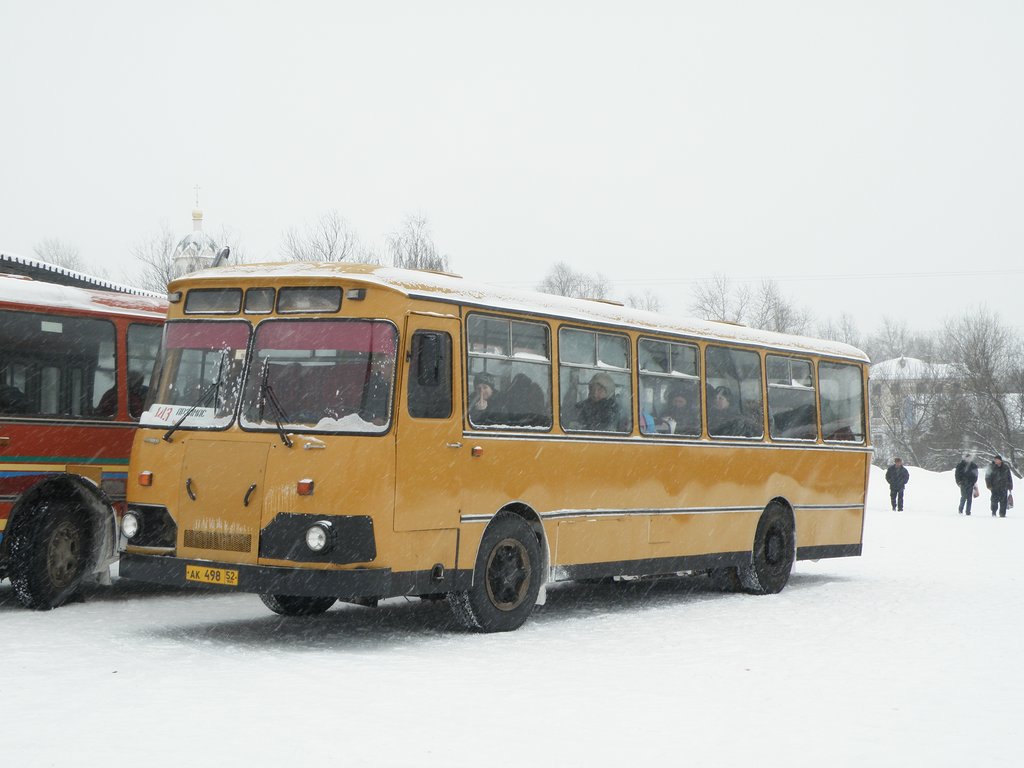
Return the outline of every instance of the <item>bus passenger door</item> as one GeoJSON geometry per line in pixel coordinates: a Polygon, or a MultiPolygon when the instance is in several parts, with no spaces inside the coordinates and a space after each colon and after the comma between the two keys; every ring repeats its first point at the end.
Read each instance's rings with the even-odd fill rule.
{"type": "Polygon", "coordinates": [[[453,529],[459,526],[461,479],[459,465],[469,459],[469,448],[463,445],[462,430],[460,320],[455,316],[409,313],[406,319],[404,342],[405,353],[396,439],[396,487],[394,529],[398,531],[453,529]]]}

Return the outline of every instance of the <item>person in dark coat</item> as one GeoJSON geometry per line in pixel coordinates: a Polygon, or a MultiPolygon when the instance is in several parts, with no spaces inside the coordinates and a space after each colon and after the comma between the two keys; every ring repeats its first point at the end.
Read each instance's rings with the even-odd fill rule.
{"type": "Polygon", "coordinates": [[[971,453],[964,453],[962,459],[955,468],[955,481],[960,489],[960,500],[957,514],[965,514],[970,517],[975,488],[978,478],[978,467],[972,460],[971,453]]]}
{"type": "Polygon", "coordinates": [[[613,431],[617,429],[618,411],[618,406],[616,398],[616,388],[611,376],[604,372],[598,372],[592,378],[588,386],[588,398],[576,406],[575,410],[573,427],[586,430],[605,431],[613,431]]]}
{"type": "Polygon", "coordinates": [[[986,487],[991,491],[991,504],[992,516],[1006,517],[1008,495],[1013,487],[1012,475],[1009,468],[1002,459],[1000,455],[996,455],[987,470],[985,479],[986,487]]]}
{"type": "Polygon", "coordinates": [[[892,511],[903,511],[904,497],[904,493],[905,487],[909,481],[909,472],[903,465],[901,458],[896,457],[893,464],[889,466],[885,474],[885,478],[890,487],[890,495],[892,511]]]}
{"type": "Polygon", "coordinates": [[[683,384],[677,383],[671,386],[665,394],[666,408],[661,418],[663,430],[671,434],[688,435],[699,435],[701,431],[700,416],[697,403],[690,403],[691,394],[683,384]]]}

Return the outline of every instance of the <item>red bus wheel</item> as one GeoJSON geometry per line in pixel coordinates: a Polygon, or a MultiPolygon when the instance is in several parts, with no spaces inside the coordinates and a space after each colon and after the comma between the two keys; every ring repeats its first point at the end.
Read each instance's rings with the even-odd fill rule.
{"type": "Polygon", "coordinates": [[[45,501],[33,512],[31,518],[20,525],[11,543],[11,580],[18,599],[24,606],[35,609],[47,610],[60,606],[74,596],[80,587],[84,576],[92,571],[96,556],[91,545],[91,528],[85,511],[66,502],[45,501]]]}

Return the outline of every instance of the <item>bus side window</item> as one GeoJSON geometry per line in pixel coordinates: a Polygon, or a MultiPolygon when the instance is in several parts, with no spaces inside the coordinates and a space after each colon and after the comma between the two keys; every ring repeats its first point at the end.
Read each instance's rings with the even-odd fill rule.
{"type": "Polygon", "coordinates": [[[438,331],[415,331],[411,341],[410,374],[408,378],[408,409],[410,416],[418,418],[449,418],[452,413],[452,342],[449,333],[438,331]]]}
{"type": "Polygon", "coordinates": [[[761,438],[764,434],[762,406],[761,365],[760,356],[754,351],[712,346],[708,346],[705,353],[706,357],[707,385],[715,388],[707,393],[708,430],[711,437],[750,437],[761,438]]]}

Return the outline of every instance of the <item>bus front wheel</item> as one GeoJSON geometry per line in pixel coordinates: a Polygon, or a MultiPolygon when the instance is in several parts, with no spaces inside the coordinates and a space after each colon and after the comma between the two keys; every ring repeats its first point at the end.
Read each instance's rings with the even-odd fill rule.
{"type": "Polygon", "coordinates": [[[756,530],[750,564],[739,568],[738,575],[744,591],[751,594],[774,594],[780,592],[787,584],[795,559],[795,531],[792,515],[786,508],[776,502],[768,506],[762,514],[756,530]]]}
{"type": "Polygon", "coordinates": [[[287,616],[318,615],[327,611],[336,601],[335,597],[296,596],[261,594],[260,598],[269,609],[278,614],[287,616]]]}
{"type": "Polygon", "coordinates": [[[473,584],[468,591],[449,593],[448,598],[457,619],[467,628],[484,632],[513,631],[523,624],[532,611],[538,595],[541,579],[540,567],[541,553],[539,541],[527,522],[517,515],[503,513],[494,519],[483,536],[475,566],[473,584]]]}
{"type": "Polygon", "coordinates": [[[64,604],[76,594],[86,573],[90,572],[94,562],[89,521],[84,511],[73,504],[57,501],[45,501],[35,511],[32,517],[19,527],[11,543],[11,560],[10,575],[16,596],[25,607],[40,610],[49,610],[64,604]]]}

